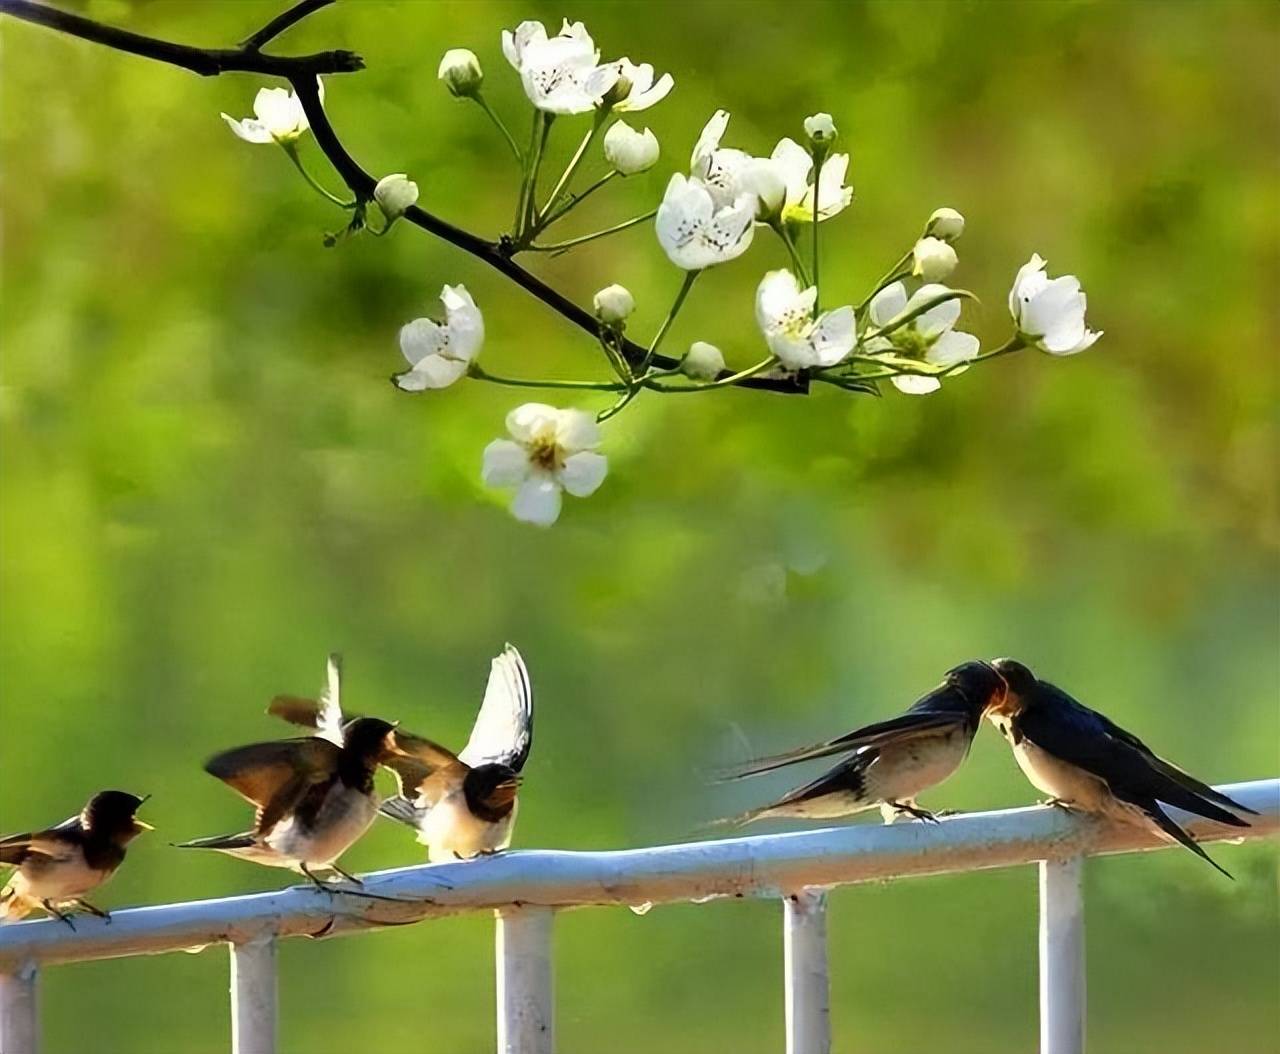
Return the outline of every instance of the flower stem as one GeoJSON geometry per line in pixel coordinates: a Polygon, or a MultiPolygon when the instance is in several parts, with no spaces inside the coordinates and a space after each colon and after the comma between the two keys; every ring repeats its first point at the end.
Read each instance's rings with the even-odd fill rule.
{"type": "Polygon", "coordinates": [[[651,360],[682,307],[694,283],[701,271],[693,270],[687,272],[670,310],[650,344],[639,366],[640,379],[633,383],[615,403],[597,416],[597,422],[606,421],[624,409],[635,396],[641,388],[651,360]]]}
{"type": "Polygon", "coordinates": [[[527,379],[503,377],[489,373],[474,362],[469,365],[467,373],[471,378],[505,386],[535,388],[574,389],[584,389],[608,391],[625,391],[628,386],[620,382],[603,382],[545,379],[527,379]]]}
{"type": "Polygon", "coordinates": [[[821,293],[819,274],[819,222],[820,178],[823,162],[825,158],[825,150],[814,150],[814,180],[813,184],[814,194],[812,242],[812,278],[816,293],[812,310],[812,318],[817,319],[820,313],[821,293]]]}
{"type": "Polygon", "coordinates": [[[540,134],[536,136],[535,144],[530,166],[528,181],[528,192],[525,203],[525,218],[522,230],[527,233],[532,231],[536,225],[538,216],[536,203],[538,178],[550,131],[555,115],[548,113],[541,113],[541,127],[540,134]]]}
{"type": "Polygon", "coordinates": [[[292,142],[280,143],[286,154],[308,184],[320,194],[332,203],[346,209],[353,209],[357,203],[353,201],[348,202],[338,197],[319,184],[313,176],[306,170],[299,156],[296,144],[292,142]]]}
{"type": "Polygon", "coordinates": [[[787,230],[785,225],[780,219],[770,224],[771,228],[776,232],[788,250],[792,263],[803,285],[807,287],[812,284],[804,264],[800,257],[794,242],[787,230]]]}
{"type": "Polygon", "coordinates": [[[480,92],[476,91],[471,97],[481,108],[504,137],[522,171],[525,163],[524,154],[507,127],[498,114],[492,109],[487,101],[480,92]]]}
{"type": "Polygon", "coordinates": [[[893,282],[906,277],[910,273],[902,270],[912,258],[912,252],[908,251],[893,265],[877,283],[871,291],[855,309],[856,315],[861,316],[871,301],[876,295],[893,282]]]}
{"type": "Polygon", "coordinates": [[[541,211],[535,215],[535,230],[542,219],[555,205],[580,165],[588,149],[604,125],[608,117],[608,111],[600,111],[593,119],[592,126],[582,140],[548,198],[541,211]]]}
{"type": "Polygon", "coordinates": [[[621,231],[651,219],[656,215],[656,208],[646,213],[606,229],[558,243],[541,245],[531,244],[527,247],[528,251],[537,252],[562,252],[574,247],[621,231]]]}
{"type": "Polygon", "coordinates": [[[577,195],[570,193],[567,201],[558,208],[545,215],[534,232],[535,234],[551,226],[594,192],[602,187],[612,179],[620,174],[616,170],[611,170],[590,185],[577,195]]]}
{"type": "Polygon", "coordinates": [[[527,204],[529,193],[530,167],[542,120],[542,112],[535,110],[533,115],[528,150],[522,153],[522,176],[512,234],[517,241],[523,236],[525,229],[525,218],[527,214],[527,204]]]}
{"type": "Polygon", "coordinates": [[[762,372],[776,364],[778,360],[775,356],[770,356],[746,369],[718,379],[714,381],[687,385],[662,385],[649,380],[645,380],[645,386],[654,390],[671,393],[694,392],[724,388],[762,372]]]}
{"type": "Polygon", "coordinates": [[[1027,345],[1020,334],[1015,334],[1002,345],[990,351],[980,354],[962,364],[967,365],[992,359],[1024,349],[1027,345]]]}

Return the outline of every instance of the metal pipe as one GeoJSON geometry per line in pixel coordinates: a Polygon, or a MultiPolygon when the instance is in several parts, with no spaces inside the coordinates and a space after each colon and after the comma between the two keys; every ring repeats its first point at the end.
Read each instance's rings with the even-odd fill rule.
{"type": "Polygon", "coordinates": [[[1039,871],[1039,960],[1040,1054],[1084,1054],[1086,986],[1084,948],[1083,858],[1077,856],[1066,859],[1041,861],[1039,871]]]}
{"type": "Polygon", "coordinates": [[[786,1045],[787,1054],[829,1054],[831,1047],[828,964],[826,929],[826,897],[820,892],[803,891],[784,898],[784,966],[786,1045]]]}
{"type": "Polygon", "coordinates": [[[38,968],[32,961],[17,965],[11,972],[0,973],[0,1054],[38,1054],[40,1044],[39,1017],[38,968]]]}
{"type": "MultiPolygon", "coordinates": [[[[163,952],[228,942],[243,943],[265,935],[288,936],[351,932],[374,926],[519,904],[554,908],[606,904],[630,905],[748,896],[780,897],[788,890],[1017,865],[1073,856],[1167,848],[1172,844],[1145,829],[1043,807],[950,816],[937,824],[855,825],[829,829],[611,852],[513,851],[474,861],[411,867],[366,875],[361,895],[322,892],[308,886],[225,899],[116,910],[110,922],[79,918],[75,932],[53,920],[32,921],[0,926],[0,972],[11,972],[28,959],[44,964],[163,952]]],[[[1224,826],[1175,810],[1169,812],[1200,840],[1241,840],[1270,836],[1280,831],[1280,779],[1223,786],[1221,790],[1257,812],[1246,829],[1224,826]]]]}
{"type": "Polygon", "coordinates": [[[231,945],[232,1054],[275,1054],[277,1041],[277,991],[276,942],[272,937],[231,945]]]}
{"type": "Polygon", "coordinates": [[[551,909],[540,907],[510,907],[498,911],[496,925],[497,1024],[497,1054],[552,1054],[554,1047],[554,1016],[552,942],[554,914],[551,909]]]}

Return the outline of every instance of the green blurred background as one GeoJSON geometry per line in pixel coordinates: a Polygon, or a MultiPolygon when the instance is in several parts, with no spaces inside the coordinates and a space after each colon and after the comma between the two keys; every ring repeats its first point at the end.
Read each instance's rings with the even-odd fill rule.
{"type": "MultiPolygon", "coordinates": [[[[956,281],[984,297],[966,321],[990,345],[1004,338],[1007,284],[1033,250],[1083,279],[1103,342],[1075,360],[1021,354],[973,371],[928,398],[726,392],[682,400],[646,394],[606,430],[609,480],[547,532],[516,523],[478,479],[480,453],[522,393],[473,383],[415,398],[392,389],[400,323],[435,310],[441,284],[466,282],[487,314],[486,366],[506,374],[602,376],[591,341],[481,264],[409,227],[324,250],[320,237],[342,217],[306,188],[278,150],[236,141],[217,113],[249,114],[255,77],[202,78],[8,21],[1,22],[4,241],[0,447],[0,830],[57,821],[104,785],[154,793],[144,812],[157,826],[101,898],[108,907],[269,889],[289,878],[233,859],[170,851],[167,841],[241,828],[248,809],[199,767],[210,751],[282,732],[261,711],[271,693],[318,688],[328,649],[346,653],[348,701],[456,745],[465,739],[491,655],[508,639],[523,649],[538,685],[538,727],[516,845],[619,848],[693,837],[700,823],[787,784],[708,789],[706,769],[728,759],[825,735],[897,710],[963,658],[1013,653],[1208,780],[1259,778],[1280,773],[1277,449],[1279,6],[1260,3],[792,3],[342,3],[291,33],[281,50],[352,47],[369,70],[328,82],[328,112],[355,156],[374,172],[409,171],[440,215],[493,236],[513,211],[512,159],[475,107],[449,99],[434,77],[445,47],[477,50],[493,104],[524,130],[528,107],[499,50],[499,31],[525,18],[584,18],[607,58],[622,53],[675,73],[675,93],[632,123],[657,132],[665,154],[656,170],[606,190],[562,227],[569,237],[649,209],[715,107],[734,111],[727,142],[761,154],[818,108],[834,113],[851,156],[856,205],[825,228],[827,302],[860,298],[938,205],[959,207],[969,220],[956,281]]],[[[1093,861],[1088,867],[1089,1042],[1098,1052],[1278,1050],[1277,861],[1273,846],[1220,847],[1232,884],[1183,851],[1093,861]]],[[[1035,871],[1026,869],[847,889],[832,897],[831,956],[837,1051],[1030,1051],[1036,1038],[1035,871]]],[[[777,1051],[782,1043],[780,906],[762,902],[564,914],[557,929],[559,1044],[566,1052],[777,1051]]],[[[331,943],[290,942],[281,952],[284,1051],[492,1048],[492,921],[473,916],[331,943]]],[[[43,1016],[49,1052],[212,1052],[227,1049],[226,954],[209,952],[51,969],[43,1016]]],[[[636,334],[652,332],[680,282],[646,226],[534,268],[582,302],[611,280],[637,294],[636,334]]],[[[750,313],[755,282],[784,257],[764,236],[746,257],[705,277],[670,337],[672,349],[708,338],[745,366],[762,350],[750,313]]],[[[139,31],[210,46],[239,41],[281,5],[247,2],[89,3],[81,11],[139,31]]],[[[965,770],[925,802],[963,810],[1018,805],[1035,799],[998,738],[984,731],[965,770]]],[[[406,831],[381,824],[344,859],[355,870],[399,866],[422,858],[406,831]]],[[[552,157],[564,161],[579,131],[559,126],[552,157]]],[[[336,187],[310,141],[303,154],[336,187]]]]}

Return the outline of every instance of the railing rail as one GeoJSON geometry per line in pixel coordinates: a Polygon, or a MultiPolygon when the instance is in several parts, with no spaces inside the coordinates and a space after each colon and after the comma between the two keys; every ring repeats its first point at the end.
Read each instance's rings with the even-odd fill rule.
{"type": "MultiPolygon", "coordinates": [[[[35,1054],[38,1037],[35,985],[39,968],[54,964],[231,944],[233,951],[233,1050],[240,1054],[270,1054],[275,1048],[275,941],[281,937],[335,935],[463,912],[493,910],[498,912],[498,1035],[501,1054],[548,1054],[553,1049],[551,940],[555,910],[596,905],[640,906],[731,897],[776,897],[784,900],[788,1054],[825,1054],[829,1050],[824,889],[859,882],[1040,863],[1041,1054],[1078,1054],[1082,1050],[1084,993],[1081,861],[1085,856],[1165,848],[1171,844],[1146,831],[1041,807],[952,816],[937,824],[864,825],[609,852],[515,851],[478,861],[404,868],[363,875],[365,896],[333,895],[303,886],[268,893],[114,911],[110,922],[78,917],[75,932],[53,919],[0,926],[0,1054],[35,1054]]],[[[1280,778],[1227,785],[1219,789],[1257,812],[1249,828],[1227,827],[1171,809],[1177,820],[1201,840],[1242,840],[1280,833],[1280,778]]]]}

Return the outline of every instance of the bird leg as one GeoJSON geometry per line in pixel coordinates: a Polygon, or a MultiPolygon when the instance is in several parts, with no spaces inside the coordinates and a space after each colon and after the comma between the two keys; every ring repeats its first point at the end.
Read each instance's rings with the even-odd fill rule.
{"type": "Polygon", "coordinates": [[[110,923],[111,918],[110,914],[90,903],[82,898],[76,898],[74,903],[90,913],[110,923]]]}
{"type": "Polygon", "coordinates": [[[907,814],[918,820],[928,823],[938,823],[937,817],[933,813],[921,808],[914,804],[910,804],[896,801],[888,801],[886,804],[899,811],[907,814]]]}
{"type": "Polygon", "coordinates": [[[42,908],[53,917],[64,923],[74,932],[76,928],[70,916],[64,913],[54,906],[50,900],[46,899],[41,901],[42,908]]]}
{"type": "Polygon", "coordinates": [[[339,867],[335,864],[331,863],[329,869],[358,887],[362,887],[363,883],[361,879],[347,872],[339,867]]]}
{"type": "Polygon", "coordinates": [[[1047,797],[1049,798],[1040,799],[1037,804],[1048,807],[1062,809],[1066,811],[1071,811],[1072,807],[1070,803],[1060,798],[1054,797],[1047,797]]]}
{"type": "Polygon", "coordinates": [[[315,887],[329,895],[332,896],[336,893],[331,887],[320,879],[310,870],[306,864],[300,863],[299,868],[302,873],[315,887]]]}

